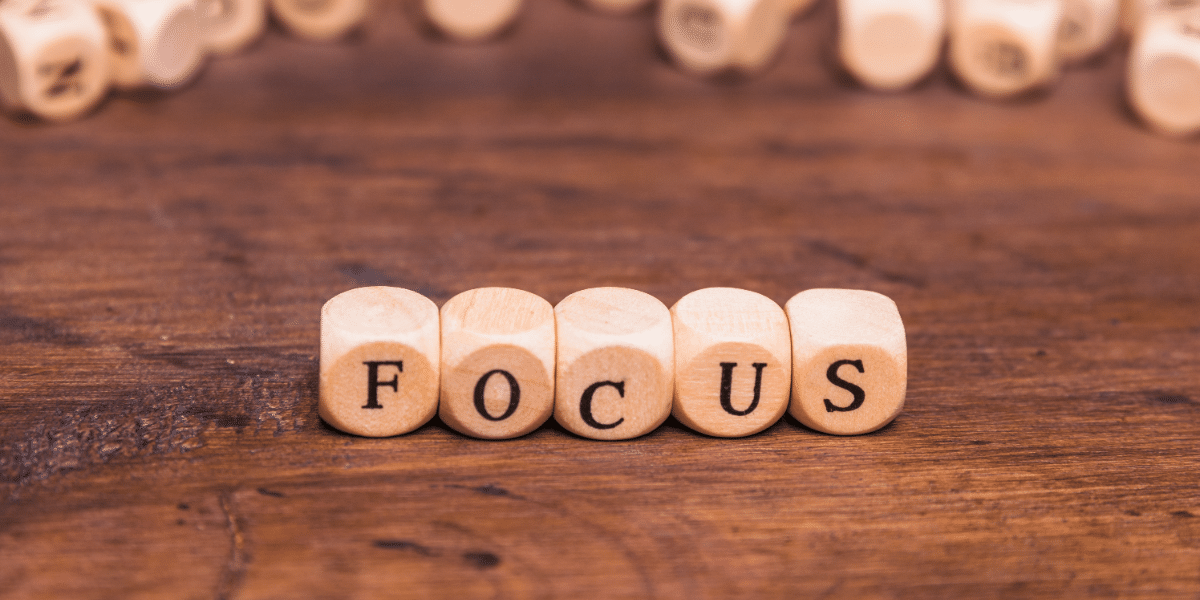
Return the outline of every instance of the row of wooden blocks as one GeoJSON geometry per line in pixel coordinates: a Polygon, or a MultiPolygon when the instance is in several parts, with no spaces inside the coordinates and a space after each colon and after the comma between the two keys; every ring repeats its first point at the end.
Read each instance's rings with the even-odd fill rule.
{"type": "Polygon", "coordinates": [[[369,287],[346,291],[327,302],[321,311],[320,414],[328,424],[347,433],[378,438],[411,432],[437,415],[454,430],[483,439],[508,439],[529,433],[551,418],[576,435],[599,440],[630,439],[653,431],[671,415],[693,430],[720,438],[752,435],[774,424],[787,411],[808,427],[831,434],[854,435],[874,431],[894,420],[904,405],[907,382],[907,347],[903,323],[894,301],[880,294],[862,290],[814,289],[798,293],[782,307],[759,293],[733,288],[708,288],[688,294],[669,309],[653,296],[627,288],[591,288],[570,295],[554,307],[537,295],[511,288],[479,288],[455,296],[439,310],[429,298],[401,288],[369,287]]]}

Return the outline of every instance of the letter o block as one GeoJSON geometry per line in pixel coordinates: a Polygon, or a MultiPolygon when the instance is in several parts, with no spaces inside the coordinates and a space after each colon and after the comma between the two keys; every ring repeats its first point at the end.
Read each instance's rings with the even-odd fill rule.
{"type": "Polygon", "coordinates": [[[959,0],[953,10],[950,31],[949,58],[954,71],[964,84],[980,95],[996,98],[1010,97],[1046,85],[1058,72],[1058,39],[1062,8],[1061,0],[959,0]]]}
{"type": "Polygon", "coordinates": [[[871,291],[831,289],[814,289],[799,293],[788,301],[785,308],[791,326],[793,367],[792,396],[789,412],[806,426],[829,434],[850,435],[869,433],[890,423],[902,410],[906,394],[907,374],[907,353],[904,327],[895,303],[887,297],[871,291]]]}
{"type": "Polygon", "coordinates": [[[441,392],[439,415],[445,423],[460,433],[484,439],[507,439],[527,434],[545,422],[553,412],[555,364],[555,321],[553,307],[541,297],[521,290],[502,288],[481,288],[459,294],[446,303],[441,310],[442,341],[441,392]]]}
{"type": "Polygon", "coordinates": [[[113,82],[120,88],[133,88],[148,84],[159,88],[171,88],[182,84],[195,74],[204,56],[204,48],[200,21],[194,0],[94,0],[94,4],[108,32],[113,82]]]}
{"type": "Polygon", "coordinates": [[[603,440],[629,439],[646,434],[658,427],[669,416],[672,404],[674,363],[671,313],[659,300],[645,293],[625,288],[593,288],[574,293],[563,300],[555,308],[558,340],[555,418],[565,428],[584,437],[603,440]]]}
{"type": "Polygon", "coordinates": [[[440,333],[438,308],[428,298],[408,290],[386,287],[365,287],[344,292],[327,302],[321,311],[320,393],[319,413],[328,424],[344,432],[369,437],[385,437],[409,432],[429,421],[437,411],[440,362],[440,333]]]}
{"type": "Polygon", "coordinates": [[[699,432],[716,437],[740,437],[759,432],[776,422],[788,407],[791,377],[791,350],[789,324],[783,309],[769,298],[746,290],[727,288],[709,288],[689,293],[672,307],[675,347],[675,394],[672,414],[681,422],[699,432]]]}
{"type": "Polygon", "coordinates": [[[316,41],[331,41],[346,35],[365,20],[369,8],[367,0],[270,0],[270,5],[275,16],[289,32],[298,37],[316,41]]]}
{"type": "Polygon", "coordinates": [[[730,70],[753,72],[762,69],[777,52],[782,42],[790,16],[788,12],[789,6],[775,0],[663,0],[658,18],[659,39],[678,64],[690,71],[704,75],[730,70]]]}
{"type": "Polygon", "coordinates": [[[265,28],[266,20],[266,0],[198,0],[197,8],[206,49],[212,53],[225,55],[236,52],[248,45],[261,35],[265,28]]]}

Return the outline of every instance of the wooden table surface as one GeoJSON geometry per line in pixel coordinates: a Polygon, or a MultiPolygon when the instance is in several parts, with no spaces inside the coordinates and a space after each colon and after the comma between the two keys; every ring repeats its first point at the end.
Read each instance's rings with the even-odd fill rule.
{"type": "Polygon", "coordinates": [[[214,62],[195,84],[178,93],[118,95],[81,122],[56,127],[9,119],[0,129],[0,598],[1063,598],[1200,598],[1200,144],[1152,136],[1122,108],[1120,52],[1066,73],[1052,93],[1003,104],[973,99],[941,71],[909,94],[877,95],[856,88],[829,63],[833,10],[826,4],[794,25],[780,59],[759,79],[702,81],[673,70],[655,47],[651,14],[612,19],[559,0],[531,0],[517,28],[497,43],[463,47],[436,40],[395,3],[381,6],[363,33],[339,45],[309,45],[273,32],[243,56],[214,62]],[[357,285],[413,288],[440,303],[471,287],[501,285],[528,289],[554,302],[586,286],[629,286],[671,303],[695,288],[736,285],[781,301],[812,287],[865,288],[896,300],[908,330],[909,390],[906,410],[875,435],[825,436],[786,419],[759,435],[737,440],[707,438],[671,421],[643,439],[605,443],[578,438],[551,423],[525,438],[495,443],[465,438],[436,421],[407,436],[369,440],[332,431],[317,416],[318,313],[325,300],[357,285]]]}

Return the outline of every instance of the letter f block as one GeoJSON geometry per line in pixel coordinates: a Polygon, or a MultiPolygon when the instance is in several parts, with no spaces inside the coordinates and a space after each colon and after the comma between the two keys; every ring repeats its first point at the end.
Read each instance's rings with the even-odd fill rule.
{"type": "Polygon", "coordinates": [[[907,353],[904,327],[896,305],[890,298],[871,291],[832,289],[814,289],[799,293],[787,302],[785,309],[791,325],[793,366],[792,395],[789,412],[806,426],[829,434],[850,435],[869,433],[891,422],[902,410],[906,394],[907,374],[907,353]]]}
{"type": "Polygon", "coordinates": [[[671,313],[659,300],[645,293],[625,288],[592,288],[575,293],[562,300],[555,309],[558,341],[555,418],[565,428],[584,437],[603,440],[629,439],[649,433],[665,421],[671,411],[674,371],[671,313]]]}
{"type": "Polygon", "coordinates": [[[673,414],[678,420],[698,432],[717,437],[740,437],[759,432],[775,423],[788,407],[791,376],[791,350],[788,320],[783,310],[772,300],[755,292],[730,288],[709,288],[693,292],[680,299],[671,310],[674,327],[676,371],[673,414]]]}
{"type": "Polygon", "coordinates": [[[345,292],[326,302],[321,313],[320,392],[319,413],[328,424],[344,432],[369,437],[385,437],[409,432],[429,421],[438,410],[440,358],[440,330],[438,309],[432,301],[412,291],[388,287],[364,287],[345,292]]]}

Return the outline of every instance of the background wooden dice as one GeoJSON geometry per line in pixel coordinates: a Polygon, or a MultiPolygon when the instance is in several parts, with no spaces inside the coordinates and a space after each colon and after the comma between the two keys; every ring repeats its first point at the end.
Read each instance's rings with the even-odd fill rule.
{"type": "Polygon", "coordinates": [[[943,0],[839,0],[839,52],[846,69],[867,87],[888,90],[900,89],[914,84],[931,70],[939,58],[945,35],[945,23],[943,0]]]}
{"type": "Polygon", "coordinates": [[[88,5],[67,0],[9,0],[0,5],[0,95],[10,110],[27,111],[47,120],[68,120],[79,116],[95,105],[108,90],[110,78],[106,33],[97,16],[88,5]]]}
{"type": "Polygon", "coordinates": [[[385,287],[365,287],[344,292],[325,303],[321,313],[320,392],[319,413],[328,424],[347,433],[375,437],[389,436],[409,432],[430,420],[437,411],[440,362],[440,333],[438,308],[427,298],[409,290],[385,287]]]}
{"type": "Polygon", "coordinates": [[[216,54],[229,54],[239,51],[257,39],[265,29],[267,8],[265,0],[199,0],[196,5],[205,47],[208,52],[216,54]]]}
{"type": "Polygon", "coordinates": [[[664,0],[659,11],[657,26],[659,37],[664,47],[683,68],[701,74],[709,74],[727,70],[753,72],[761,69],[778,50],[791,15],[788,11],[791,5],[778,0],[664,0]]]}
{"type": "Polygon", "coordinates": [[[148,84],[157,87],[173,87],[182,84],[196,72],[204,55],[203,38],[194,0],[92,0],[109,34],[110,61],[113,81],[118,87],[131,88],[148,84]]]}
{"type": "Polygon", "coordinates": [[[674,363],[671,314],[662,303],[648,294],[626,288],[591,288],[568,296],[555,307],[558,340],[555,418],[565,428],[584,437],[609,440],[637,437],[655,429],[669,416],[672,404],[674,363]]]}
{"type": "Polygon", "coordinates": [[[583,0],[584,4],[597,11],[617,15],[622,15],[632,13],[644,7],[649,4],[652,0],[583,0]]]}
{"type": "Polygon", "coordinates": [[[1111,43],[1118,29],[1119,4],[1118,0],[1063,0],[1063,12],[1059,30],[1057,46],[1060,58],[1065,63],[1079,62],[1098,53],[1111,43]]]}
{"type": "Polygon", "coordinates": [[[427,20],[436,28],[450,38],[465,41],[478,41],[494,36],[510,24],[516,17],[521,6],[521,0],[422,0],[422,6],[427,20]]]}
{"type": "Polygon", "coordinates": [[[271,10],[280,23],[292,34],[301,38],[319,41],[328,41],[342,37],[361,24],[367,16],[369,5],[368,0],[270,0],[271,10]]]}
{"type": "Polygon", "coordinates": [[[1156,130],[1173,135],[1183,135],[1200,131],[1200,8],[1180,14],[1167,12],[1147,16],[1136,35],[1129,57],[1127,81],[1127,93],[1130,104],[1141,118],[1156,130]]]}
{"type": "Polygon", "coordinates": [[[907,353],[904,327],[894,301],[884,296],[870,291],[828,289],[815,289],[799,293],[788,301],[785,308],[791,325],[793,362],[792,397],[789,412],[805,425],[822,432],[843,435],[861,434],[876,430],[891,422],[903,409],[907,380],[907,353]]]}
{"type": "Polygon", "coordinates": [[[957,0],[951,12],[949,55],[951,66],[963,83],[977,93],[988,97],[1010,97],[1044,85],[1058,73],[1057,42],[1062,10],[1061,0],[957,0]]]}
{"type": "Polygon", "coordinates": [[[675,347],[675,394],[672,414],[681,422],[699,432],[720,437],[739,437],[759,432],[777,421],[787,409],[791,383],[791,347],[788,321],[783,310],[769,298],[750,291],[728,288],[709,288],[689,293],[672,307],[675,347]]]}
{"type": "Polygon", "coordinates": [[[446,303],[441,310],[442,341],[441,392],[439,415],[447,425],[464,434],[487,439],[506,439],[529,433],[547,420],[553,412],[555,365],[555,321],[553,307],[541,297],[519,290],[503,288],[481,288],[459,294],[446,303]]]}

